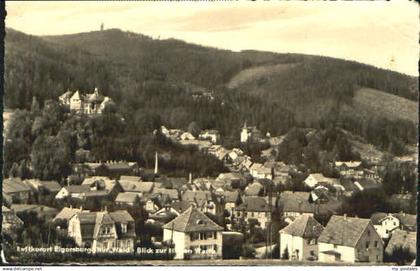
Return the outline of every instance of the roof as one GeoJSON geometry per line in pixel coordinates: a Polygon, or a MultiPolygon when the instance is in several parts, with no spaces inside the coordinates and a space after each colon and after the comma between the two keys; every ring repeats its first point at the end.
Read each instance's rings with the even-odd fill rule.
{"type": "Polygon", "coordinates": [[[225,202],[236,202],[238,200],[239,196],[239,192],[236,190],[234,191],[224,191],[224,196],[225,202]]]}
{"type": "Polygon", "coordinates": [[[58,210],[54,208],[42,205],[30,204],[12,204],[10,208],[11,209],[15,211],[17,213],[33,211],[37,213],[58,213],[58,210]]]}
{"type": "Polygon", "coordinates": [[[335,164],[335,166],[341,167],[339,166],[345,166],[349,168],[355,168],[359,167],[362,163],[361,161],[350,161],[346,162],[340,161],[336,161],[335,164]]]}
{"type": "Polygon", "coordinates": [[[153,193],[156,194],[168,195],[172,201],[173,200],[179,199],[178,190],[174,189],[158,188],[155,186],[154,190],[153,188],[153,193]]]}
{"type": "Polygon", "coordinates": [[[242,210],[250,212],[267,212],[270,210],[267,201],[262,197],[247,197],[243,200],[245,201],[237,207],[237,210],[242,210]]]}
{"type": "Polygon", "coordinates": [[[67,220],[67,221],[76,214],[82,212],[82,209],[78,208],[73,208],[65,207],[54,217],[53,221],[60,219],[67,220]]]}
{"type": "Polygon", "coordinates": [[[64,188],[70,193],[84,193],[90,191],[90,186],[88,185],[72,185],[63,187],[64,188]]]}
{"type": "Polygon", "coordinates": [[[324,228],[316,219],[309,215],[302,215],[298,217],[297,217],[294,221],[279,232],[283,233],[304,238],[318,238],[322,232],[324,228]]]}
{"type": "Polygon", "coordinates": [[[415,215],[403,213],[401,212],[402,213],[398,213],[392,214],[392,215],[399,219],[401,225],[405,227],[416,229],[417,225],[417,216],[415,215]]]}
{"type": "Polygon", "coordinates": [[[94,184],[95,185],[102,188],[103,189],[107,189],[105,190],[111,191],[113,190],[117,183],[115,180],[111,180],[107,177],[95,176],[94,177],[86,178],[82,183],[82,185],[89,185],[91,188],[94,184]]]}
{"type": "Polygon", "coordinates": [[[205,203],[210,200],[211,200],[211,193],[208,191],[192,191],[188,190],[183,193],[181,197],[183,201],[191,202],[195,202],[200,205],[204,204],[205,203]]]}
{"type": "Polygon", "coordinates": [[[190,208],[168,223],[163,226],[164,229],[170,229],[176,231],[188,233],[186,232],[194,232],[217,231],[221,231],[224,229],[214,222],[204,214],[197,209],[191,206],[190,208]]]}
{"type": "Polygon", "coordinates": [[[139,194],[134,192],[122,192],[118,194],[115,200],[117,202],[134,203],[139,199],[139,194]]]}
{"type": "Polygon", "coordinates": [[[373,225],[381,225],[381,220],[387,216],[389,215],[386,213],[380,212],[376,212],[371,215],[370,219],[373,225]]]}
{"type": "Polygon", "coordinates": [[[386,254],[392,254],[393,250],[398,247],[408,248],[410,252],[411,253],[415,255],[417,250],[416,241],[416,232],[411,232],[405,231],[398,229],[397,229],[392,232],[392,235],[385,250],[386,254]]]}
{"type": "MultiPolygon", "coordinates": [[[[317,182],[318,183],[327,183],[333,185],[339,185],[340,183],[339,179],[326,177],[323,174],[319,173],[312,173],[314,174],[310,174],[307,178],[311,177],[315,179],[317,182]]],[[[306,179],[305,180],[306,182],[306,179]]]]}
{"type": "Polygon", "coordinates": [[[292,212],[309,213],[313,213],[314,211],[314,207],[309,201],[310,193],[308,192],[299,192],[285,191],[280,194],[280,198],[279,202],[282,207],[284,213],[285,212],[292,212]]]}
{"type": "Polygon", "coordinates": [[[57,192],[62,188],[60,184],[56,181],[41,181],[41,185],[45,188],[44,189],[51,191],[49,192],[57,192]]]}
{"type": "Polygon", "coordinates": [[[3,192],[7,194],[17,193],[22,192],[30,192],[30,188],[24,183],[22,181],[20,178],[11,178],[3,180],[3,192]]]}
{"type": "Polygon", "coordinates": [[[171,203],[171,207],[178,212],[181,213],[185,211],[192,206],[192,203],[190,202],[181,200],[181,201],[171,203]]]}
{"type": "Polygon", "coordinates": [[[333,215],[330,219],[324,230],[319,237],[318,242],[320,242],[345,246],[351,247],[355,247],[365,229],[367,228],[370,222],[370,219],[366,219],[353,217],[349,217],[333,215]]]}
{"type": "Polygon", "coordinates": [[[134,222],[134,220],[132,216],[127,212],[129,211],[123,210],[119,210],[109,213],[109,214],[113,221],[119,223],[123,223],[134,222]]]}
{"type": "Polygon", "coordinates": [[[374,181],[370,179],[359,179],[361,180],[357,180],[354,184],[359,188],[360,191],[362,186],[363,190],[374,189],[380,188],[381,186],[381,184],[374,181]]]}
{"type": "Polygon", "coordinates": [[[140,182],[142,181],[141,177],[137,176],[132,176],[122,175],[121,177],[120,175],[120,180],[125,180],[136,181],[140,182]]]}
{"type": "Polygon", "coordinates": [[[254,183],[248,185],[245,189],[245,195],[250,196],[255,196],[259,195],[259,194],[263,188],[263,186],[262,184],[258,182],[254,182],[254,183]]]}
{"type": "Polygon", "coordinates": [[[127,180],[119,180],[119,182],[122,188],[125,192],[132,192],[147,193],[151,193],[153,189],[154,185],[154,183],[152,182],[142,182],[127,180]]]}
{"type": "Polygon", "coordinates": [[[133,167],[127,162],[116,162],[114,163],[104,163],[103,165],[109,170],[129,170],[133,167]]]}

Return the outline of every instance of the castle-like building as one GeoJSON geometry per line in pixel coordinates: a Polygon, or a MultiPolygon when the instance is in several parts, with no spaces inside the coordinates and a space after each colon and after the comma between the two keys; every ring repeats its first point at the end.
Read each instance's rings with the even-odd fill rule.
{"type": "Polygon", "coordinates": [[[58,98],[61,104],[68,107],[71,112],[83,114],[100,114],[104,111],[105,107],[112,103],[113,103],[112,99],[108,97],[99,94],[97,87],[92,94],[87,94],[83,95],[77,89],[75,92],[69,91],[66,92],[58,98]]]}

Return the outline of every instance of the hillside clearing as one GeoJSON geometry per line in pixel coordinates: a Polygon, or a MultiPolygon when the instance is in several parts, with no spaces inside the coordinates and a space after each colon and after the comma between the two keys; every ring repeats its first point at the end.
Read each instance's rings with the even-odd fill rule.
{"type": "Polygon", "coordinates": [[[353,99],[354,104],[354,108],[356,111],[369,116],[372,114],[385,117],[392,120],[399,119],[409,120],[414,122],[418,122],[417,102],[409,100],[392,94],[386,93],[382,91],[369,88],[361,88],[355,92],[355,95],[353,99]]]}
{"type": "Polygon", "coordinates": [[[232,89],[237,87],[245,83],[254,81],[262,78],[266,78],[277,74],[281,72],[289,69],[295,66],[297,64],[277,64],[273,65],[266,65],[254,67],[242,70],[231,79],[227,85],[228,88],[232,89]]]}

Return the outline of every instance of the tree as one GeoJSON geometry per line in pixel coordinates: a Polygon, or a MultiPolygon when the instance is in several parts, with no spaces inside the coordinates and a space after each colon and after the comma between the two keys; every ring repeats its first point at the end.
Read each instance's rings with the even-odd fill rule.
{"type": "Polygon", "coordinates": [[[194,137],[198,137],[199,133],[200,135],[201,129],[201,128],[199,124],[195,121],[191,122],[188,126],[187,131],[193,135],[194,137]]]}

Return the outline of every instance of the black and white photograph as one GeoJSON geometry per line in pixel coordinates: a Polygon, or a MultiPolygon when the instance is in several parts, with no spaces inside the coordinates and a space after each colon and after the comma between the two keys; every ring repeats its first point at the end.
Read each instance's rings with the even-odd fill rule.
{"type": "Polygon", "coordinates": [[[4,11],[2,86],[3,111],[1,261],[3,266],[55,266],[60,269],[67,265],[88,266],[222,266],[275,266],[285,271],[289,267],[385,268],[406,267],[416,271],[417,242],[419,43],[419,5],[413,1],[125,1],[6,1],[1,4],[4,11]]]}

